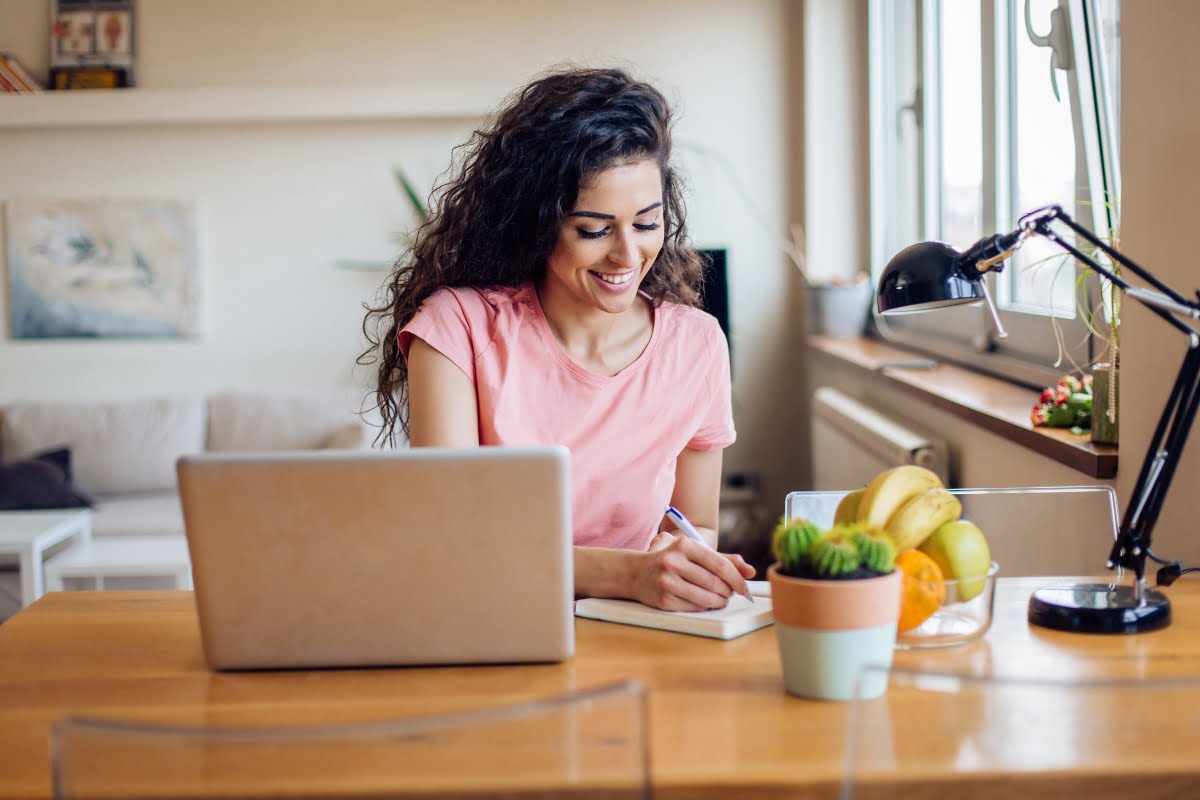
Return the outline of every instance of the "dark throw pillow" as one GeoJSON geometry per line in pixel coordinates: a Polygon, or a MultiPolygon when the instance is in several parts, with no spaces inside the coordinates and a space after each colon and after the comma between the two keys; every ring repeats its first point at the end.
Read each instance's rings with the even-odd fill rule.
{"type": "Polygon", "coordinates": [[[66,447],[36,454],[25,460],[0,465],[0,510],[28,510],[85,507],[93,506],[91,499],[74,488],[71,482],[70,451],[66,447]]]}

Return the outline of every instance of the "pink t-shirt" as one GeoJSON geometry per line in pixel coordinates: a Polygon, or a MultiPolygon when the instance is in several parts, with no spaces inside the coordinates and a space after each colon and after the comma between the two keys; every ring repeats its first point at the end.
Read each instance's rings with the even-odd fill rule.
{"type": "Polygon", "coordinates": [[[475,383],[481,445],[564,445],[570,450],[575,545],[645,549],[659,526],[674,489],[676,458],[685,448],[704,450],[728,447],[735,439],[727,342],[715,318],[699,309],[666,302],[653,311],[653,331],[647,347],[635,361],[613,377],[592,373],[572,361],[553,336],[532,285],[520,288],[488,290],[444,288],[428,298],[399,336],[399,346],[406,358],[413,335],[421,338],[456,364],[475,383]]]}

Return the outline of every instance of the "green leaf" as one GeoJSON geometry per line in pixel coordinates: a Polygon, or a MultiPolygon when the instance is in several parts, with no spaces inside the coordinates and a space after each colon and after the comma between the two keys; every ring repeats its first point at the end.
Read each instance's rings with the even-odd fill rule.
{"type": "Polygon", "coordinates": [[[401,167],[394,167],[393,172],[397,181],[419,220],[423,223],[428,220],[428,213],[423,201],[404,172],[401,167]]]}

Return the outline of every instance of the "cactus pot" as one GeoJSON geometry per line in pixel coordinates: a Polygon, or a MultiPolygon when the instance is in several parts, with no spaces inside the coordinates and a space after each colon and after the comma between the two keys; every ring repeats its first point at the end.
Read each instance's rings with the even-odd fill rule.
{"type": "MultiPolygon", "coordinates": [[[[811,699],[850,700],[854,698],[860,670],[867,665],[891,667],[901,596],[901,572],[897,570],[883,576],[844,580],[827,580],[796,578],[780,574],[777,564],[768,569],[777,638],[785,688],[790,694],[811,699]]],[[[886,688],[886,675],[873,672],[872,679],[862,687],[859,696],[866,698],[882,695],[886,688]]]]}

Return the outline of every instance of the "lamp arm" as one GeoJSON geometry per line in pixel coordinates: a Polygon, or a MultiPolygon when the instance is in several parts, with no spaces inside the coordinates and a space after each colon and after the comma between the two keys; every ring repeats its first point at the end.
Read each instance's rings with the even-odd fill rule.
{"type": "Polygon", "coordinates": [[[1143,587],[1145,562],[1151,542],[1151,535],[1200,405],[1200,348],[1193,339],[1159,420],[1134,487],[1107,565],[1110,570],[1119,565],[1133,570],[1139,587],[1143,587]]]}
{"type": "MultiPolygon", "coordinates": [[[[1058,206],[1052,206],[1045,210],[1048,215],[1043,219],[1047,224],[1053,219],[1058,219],[1078,235],[1097,247],[1123,266],[1128,268],[1144,281],[1176,302],[1186,306],[1196,307],[1195,302],[1188,299],[1155,277],[1151,273],[1098,237],[1073,219],[1058,206]]],[[[1084,260],[1105,277],[1123,289],[1131,288],[1128,283],[1096,263],[1094,259],[1089,258],[1084,260]]],[[[1032,215],[1040,213],[1035,211],[1032,215]]]]}
{"type": "Polygon", "coordinates": [[[1107,563],[1109,570],[1119,566],[1134,570],[1139,599],[1145,587],[1144,573],[1154,527],[1200,405],[1200,334],[1178,317],[1200,319],[1200,303],[1184,297],[1072,219],[1058,206],[1050,206],[1030,213],[1021,218],[1019,229],[1027,235],[1036,233],[1048,239],[1121,289],[1129,297],[1136,300],[1189,337],[1188,349],[1166,404],[1158,421],[1107,563]],[[1064,239],[1051,225],[1057,220],[1153,287],[1156,292],[1135,287],[1096,259],[1064,239]]]}
{"type": "Polygon", "coordinates": [[[1182,310],[1174,313],[1183,313],[1194,318],[1200,315],[1200,304],[1188,300],[1174,291],[1123,255],[1112,249],[1093,234],[1077,224],[1061,211],[1056,215],[1033,220],[1030,229],[1051,241],[1123,290],[1126,295],[1138,300],[1155,314],[1184,333],[1195,337],[1197,332],[1182,322],[1168,309],[1175,306],[1182,310]],[[1167,295],[1171,303],[1157,303],[1143,290],[1139,290],[1089,254],[1085,253],[1063,238],[1050,224],[1055,218],[1061,221],[1088,241],[1098,246],[1140,277],[1167,295]]]}

